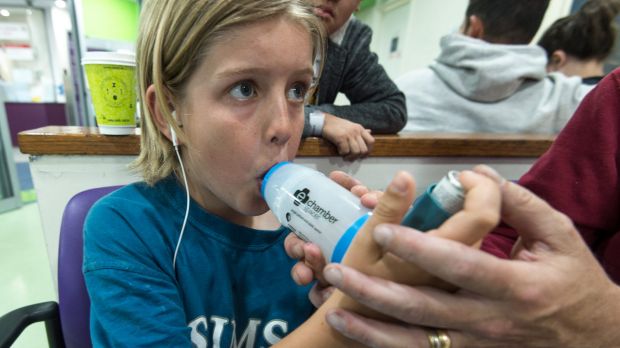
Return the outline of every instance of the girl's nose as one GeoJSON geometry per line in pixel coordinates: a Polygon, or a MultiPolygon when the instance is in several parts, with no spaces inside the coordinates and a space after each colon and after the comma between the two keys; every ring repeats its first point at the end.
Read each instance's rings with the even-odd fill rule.
{"type": "Polygon", "coordinates": [[[288,102],[284,96],[280,97],[274,98],[273,105],[270,109],[271,114],[269,118],[270,122],[267,135],[270,143],[278,145],[286,144],[292,135],[292,128],[291,117],[288,102]]]}

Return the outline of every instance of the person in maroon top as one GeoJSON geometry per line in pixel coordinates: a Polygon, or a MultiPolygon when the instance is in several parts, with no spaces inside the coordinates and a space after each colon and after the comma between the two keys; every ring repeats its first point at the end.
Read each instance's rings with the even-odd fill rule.
{"type": "MultiPolygon", "coordinates": [[[[615,347],[620,346],[620,285],[620,68],[606,77],[585,99],[552,146],[517,184],[504,180],[489,167],[479,166],[474,170],[496,180],[501,194],[501,217],[504,224],[487,236],[480,250],[397,225],[379,225],[373,232],[373,237],[384,249],[436,276],[460,287],[455,293],[434,288],[409,286],[366,275],[340,264],[330,264],[323,270],[322,277],[340,290],[365,305],[398,321],[377,321],[343,309],[330,310],[326,315],[328,323],[341,334],[373,347],[615,347]]],[[[476,232],[476,226],[466,221],[457,228],[476,232]]],[[[481,203],[469,200],[466,210],[481,203]]],[[[287,250],[291,255],[294,243],[289,240],[287,250]]]]}

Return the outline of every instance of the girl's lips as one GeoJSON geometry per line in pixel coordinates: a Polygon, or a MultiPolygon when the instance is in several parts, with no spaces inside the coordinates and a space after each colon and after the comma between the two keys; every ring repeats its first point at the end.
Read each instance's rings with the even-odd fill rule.
{"type": "Polygon", "coordinates": [[[271,168],[277,164],[278,163],[271,165],[265,169],[259,177],[260,181],[262,182],[267,173],[271,170],[271,168]]]}
{"type": "Polygon", "coordinates": [[[265,170],[262,173],[258,178],[258,183],[259,193],[261,190],[264,179],[266,175],[269,171],[275,164],[274,164],[270,166],[265,170]]]}
{"type": "Polygon", "coordinates": [[[262,178],[258,180],[258,192],[261,193],[262,193],[262,188],[263,180],[262,178]]]}

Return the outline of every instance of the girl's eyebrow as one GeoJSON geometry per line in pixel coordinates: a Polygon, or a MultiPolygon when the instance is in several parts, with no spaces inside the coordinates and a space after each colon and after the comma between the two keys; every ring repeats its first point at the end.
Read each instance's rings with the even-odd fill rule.
{"type": "MultiPolygon", "coordinates": [[[[253,67],[248,68],[232,69],[216,73],[215,78],[220,79],[228,78],[237,76],[241,76],[250,74],[261,75],[268,75],[270,69],[261,68],[253,67]]],[[[293,71],[293,75],[313,75],[314,71],[311,67],[307,67],[293,71]]]]}

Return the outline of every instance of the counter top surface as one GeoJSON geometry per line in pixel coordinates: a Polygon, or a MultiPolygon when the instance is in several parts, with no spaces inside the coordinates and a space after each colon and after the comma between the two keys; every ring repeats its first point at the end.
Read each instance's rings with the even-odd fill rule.
{"type": "MultiPolygon", "coordinates": [[[[492,134],[470,133],[401,133],[394,135],[375,135],[375,144],[369,157],[538,157],[546,151],[555,139],[555,135],[533,134],[492,134]]],[[[31,155],[138,155],[140,148],[140,130],[136,129],[133,134],[121,136],[101,135],[96,127],[48,126],[19,133],[18,137],[20,152],[31,155]]],[[[338,156],[336,148],[321,138],[310,137],[302,140],[298,153],[299,157],[317,157],[338,156]]]]}

